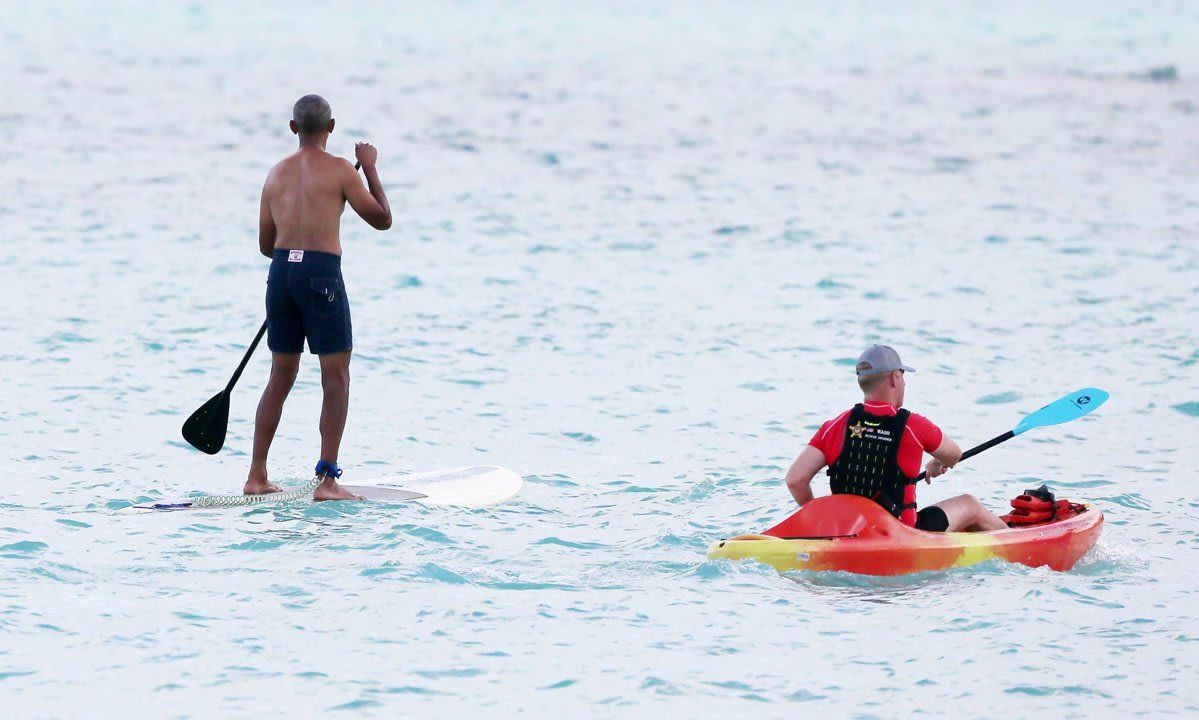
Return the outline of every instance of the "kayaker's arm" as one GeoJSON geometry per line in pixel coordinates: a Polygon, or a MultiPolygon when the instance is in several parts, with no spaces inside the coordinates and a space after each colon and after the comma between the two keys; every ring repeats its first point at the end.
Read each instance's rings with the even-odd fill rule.
{"type": "Polygon", "coordinates": [[[942,442],[936,450],[930,452],[934,459],[928,462],[925,467],[926,475],[926,483],[931,483],[932,478],[940,476],[959,462],[962,457],[962,450],[956,442],[947,436],[943,436],[942,442]]]}
{"type": "Polygon", "coordinates": [[[813,499],[811,487],[811,482],[817,473],[827,464],[823,453],[815,447],[808,445],[801,452],[789,469],[785,481],[788,488],[796,502],[802,506],[813,499]]]}

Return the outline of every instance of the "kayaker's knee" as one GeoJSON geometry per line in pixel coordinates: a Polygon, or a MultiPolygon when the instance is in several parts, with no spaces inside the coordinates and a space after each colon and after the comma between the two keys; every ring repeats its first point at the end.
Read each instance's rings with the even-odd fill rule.
{"type": "Polygon", "coordinates": [[[989,514],[987,510],[975,496],[968,494],[962,494],[935,504],[945,512],[948,519],[950,531],[960,531],[972,529],[978,526],[981,518],[989,514]]]}
{"type": "Polygon", "coordinates": [[[959,502],[959,506],[966,511],[963,515],[961,529],[975,531],[1005,529],[1007,525],[994,514],[974,496],[969,494],[964,494],[953,499],[959,502]]]}
{"type": "Polygon", "coordinates": [[[969,515],[972,521],[976,523],[985,517],[990,515],[989,511],[981,502],[978,498],[970,494],[965,494],[961,496],[963,503],[969,510],[969,515]]]}

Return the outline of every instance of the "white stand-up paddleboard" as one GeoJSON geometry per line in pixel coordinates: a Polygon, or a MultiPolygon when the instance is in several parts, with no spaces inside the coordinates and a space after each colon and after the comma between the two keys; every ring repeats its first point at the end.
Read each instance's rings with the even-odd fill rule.
{"type": "MultiPolygon", "coordinates": [[[[516,495],[524,483],[522,477],[510,469],[494,466],[471,466],[355,481],[343,485],[346,489],[369,500],[388,502],[419,502],[423,504],[480,508],[500,503],[516,495]]],[[[294,491],[258,496],[247,496],[243,502],[236,502],[240,497],[232,497],[229,502],[205,503],[205,498],[134,505],[119,511],[128,514],[198,510],[266,504],[285,499],[297,499],[294,491]]]]}

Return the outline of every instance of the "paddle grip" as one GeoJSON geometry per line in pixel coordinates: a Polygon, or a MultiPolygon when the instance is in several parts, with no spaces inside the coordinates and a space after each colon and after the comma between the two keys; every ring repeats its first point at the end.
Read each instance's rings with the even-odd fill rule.
{"type": "MultiPolygon", "coordinates": [[[[963,461],[1012,438],[1016,436],[1013,431],[1008,431],[964,452],[959,462],[963,461]]],[[[926,478],[927,472],[921,472],[915,479],[917,482],[926,478]]]]}

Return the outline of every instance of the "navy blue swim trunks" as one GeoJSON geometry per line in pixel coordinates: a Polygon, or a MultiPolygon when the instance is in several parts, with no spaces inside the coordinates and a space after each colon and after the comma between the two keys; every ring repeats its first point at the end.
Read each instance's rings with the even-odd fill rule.
{"type": "Polygon", "coordinates": [[[349,306],[341,271],[341,257],[330,253],[307,250],[275,249],[270,267],[266,299],[268,346],[272,352],[294,354],[302,353],[305,337],[311,353],[319,355],[350,351],[352,347],[352,333],[349,306]]]}

